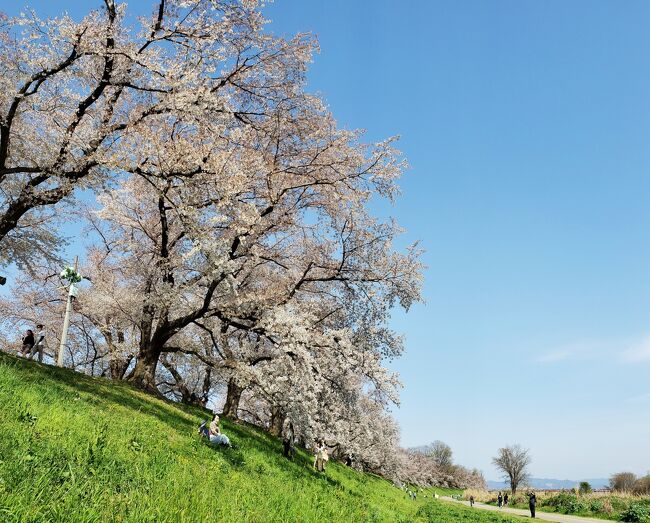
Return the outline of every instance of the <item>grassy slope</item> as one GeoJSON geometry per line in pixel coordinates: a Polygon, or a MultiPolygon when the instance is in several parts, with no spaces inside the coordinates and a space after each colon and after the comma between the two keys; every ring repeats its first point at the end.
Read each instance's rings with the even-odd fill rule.
{"type": "Polygon", "coordinates": [[[223,421],[223,429],[240,448],[236,450],[211,448],[196,435],[196,426],[208,416],[204,410],[164,402],[135,390],[125,384],[90,378],[67,370],[45,366],[0,354],[0,521],[152,521],[161,522],[204,521],[246,522],[375,521],[428,521],[515,522],[515,518],[492,519],[492,515],[422,499],[412,502],[403,492],[381,479],[331,462],[324,477],[311,469],[311,457],[301,451],[293,464],[281,457],[279,441],[254,428],[223,421]]]}

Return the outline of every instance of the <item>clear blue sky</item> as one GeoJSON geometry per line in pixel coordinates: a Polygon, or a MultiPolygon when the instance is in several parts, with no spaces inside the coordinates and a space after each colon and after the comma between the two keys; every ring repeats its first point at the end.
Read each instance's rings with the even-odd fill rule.
{"type": "MultiPolygon", "coordinates": [[[[532,449],[534,476],[578,479],[605,476],[625,468],[641,474],[650,469],[650,58],[650,3],[643,1],[420,1],[279,0],[265,9],[275,33],[314,32],[322,47],[309,74],[310,90],[322,93],[342,126],[367,129],[370,140],[401,134],[401,146],[411,165],[402,183],[403,196],[393,209],[378,207],[377,212],[393,214],[408,231],[404,242],[419,239],[426,250],[426,304],[395,317],[394,326],[406,334],[407,354],[395,365],[405,384],[402,407],[394,412],[402,427],[404,445],[413,446],[441,438],[453,447],[458,462],[483,469],[488,478],[498,478],[489,461],[499,446],[516,442],[532,449]]],[[[87,0],[33,1],[29,4],[47,16],[66,9],[76,17],[94,3],[87,0]]],[[[134,11],[149,12],[150,1],[130,1],[134,11]]],[[[1,7],[13,15],[25,4],[20,0],[1,7]]]]}

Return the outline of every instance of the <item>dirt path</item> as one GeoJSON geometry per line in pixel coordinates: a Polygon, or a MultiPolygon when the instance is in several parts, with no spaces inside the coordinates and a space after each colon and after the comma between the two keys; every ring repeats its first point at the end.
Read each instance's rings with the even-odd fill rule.
{"type": "MultiPolygon", "coordinates": [[[[543,521],[549,521],[559,523],[605,523],[609,520],[581,517],[554,513],[542,512],[538,510],[536,513],[536,519],[543,521]]],[[[526,510],[509,508],[498,508],[498,507],[481,503],[475,502],[474,508],[522,516],[530,518],[530,511],[526,510]]],[[[444,500],[463,504],[467,506],[470,505],[468,501],[460,501],[447,497],[442,497],[444,500]]]]}

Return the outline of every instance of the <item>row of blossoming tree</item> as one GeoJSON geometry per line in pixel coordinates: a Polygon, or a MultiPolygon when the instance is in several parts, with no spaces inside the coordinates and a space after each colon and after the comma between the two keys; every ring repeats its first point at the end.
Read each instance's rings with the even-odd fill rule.
{"type": "Polygon", "coordinates": [[[289,421],[302,441],[322,436],[342,455],[353,454],[361,467],[393,474],[400,459],[396,450],[399,430],[385,409],[398,401],[398,378],[386,369],[386,361],[402,353],[402,339],[386,325],[392,307],[408,308],[420,299],[421,265],[416,245],[399,252],[392,246],[399,227],[368,212],[371,198],[394,199],[403,163],[391,139],[375,144],[364,143],[360,132],[340,129],[321,99],[305,92],[305,73],[317,43],[306,34],[287,40],[268,33],[258,2],[227,0],[157,0],[149,17],[134,19],[125,5],[106,0],[79,22],[67,16],[42,21],[33,13],[0,21],[0,264],[17,268],[11,295],[0,303],[4,327],[17,329],[32,321],[45,324],[53,341],[62,317],[60,281],[51,277],[60,263],[58,253],[69,222],[84,222],[88,246],[81,271],[88,281],[78,297],[65,356],[66,364],[80,371],[130,381],[143,389],[187,402],[204,402],[223,388],[226,414],[258,423],[278,435],[289,421]]]}

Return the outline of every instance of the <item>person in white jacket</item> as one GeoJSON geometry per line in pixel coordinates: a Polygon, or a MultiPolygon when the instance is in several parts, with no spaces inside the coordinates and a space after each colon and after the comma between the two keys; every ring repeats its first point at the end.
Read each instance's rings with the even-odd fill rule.
{"type": "Polygon", "coordinates": [[[226,435],[222,434],[218,425],[219,421],[219,415],[215,414],[210,424],[208,436],[211,444],[220,445],[231,446],[230,440],[226,435]]]}
{"type": "Polygon", "coordinates": [[[39,364],[43,362],[43,355],[46,342],[45,339],[45,333],[43,324],[36,325],[37,331],[35,338],[35,342],[33,346],[29,355],[29,359],[33,359],[32,358],[37,351],[39,364]]]}

